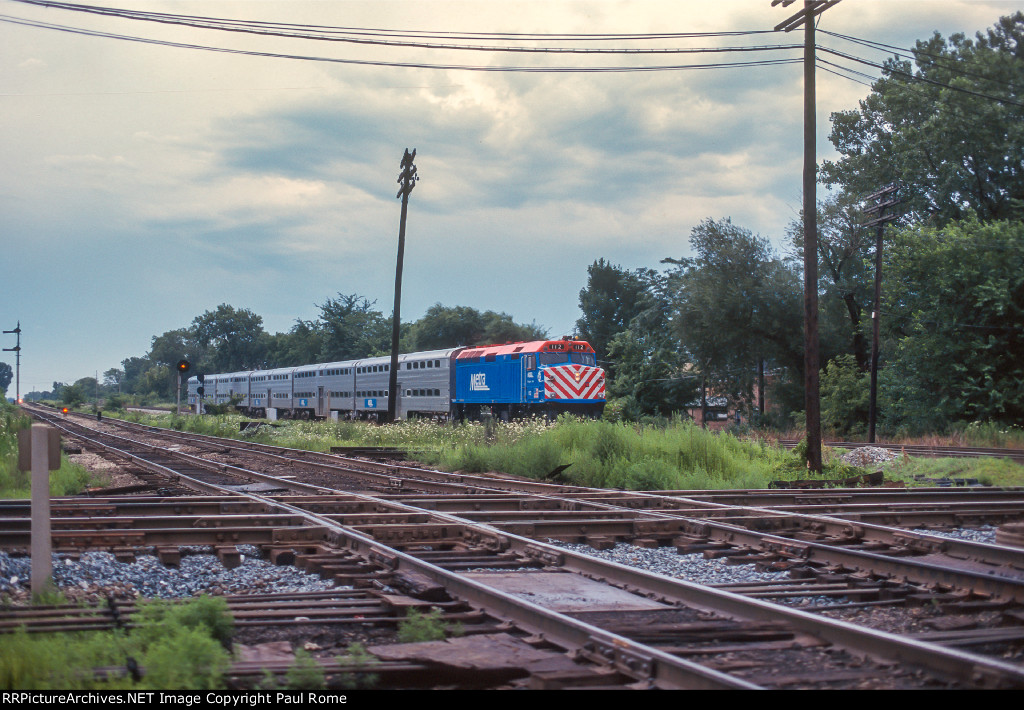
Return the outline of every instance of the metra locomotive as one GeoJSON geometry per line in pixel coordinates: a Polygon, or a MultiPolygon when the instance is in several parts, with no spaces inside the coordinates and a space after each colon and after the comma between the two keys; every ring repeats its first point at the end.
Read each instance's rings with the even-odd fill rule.
{"type": "MultiPolygon", "coordinates": [[[[597,366],[594,349],[587,342],[565,339],[466,347],[399,355],[397,418],[424,417],[444,419],[478,419],[486,411],[503,420],[534,415],[554,417],[563,412],[599,417],[605,403],[605,372],[597,366]]],[[[188,402],[194,409],[199,401],[198,387],[204,387],[203,402],[225,403],[238,399],[237,408],[249,416],[268,416],[272,418],[352,418],[372,419],[388,410],[390,356],[276,369],[206,375],[201,386],[196,375],[188,380],[188,402]]]]}

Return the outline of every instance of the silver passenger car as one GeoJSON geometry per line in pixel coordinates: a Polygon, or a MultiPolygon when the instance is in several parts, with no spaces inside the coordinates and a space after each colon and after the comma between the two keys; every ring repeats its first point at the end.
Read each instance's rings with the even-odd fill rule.
{"type": "Polygon", "coordinates": [[[352,360],[320,364],[318,367],[317,391],[319,395],[317,417],[330,417],[332,411],[337,411],[340,418],[350,418],[354,416],[355,410],[355,369],[358,361],[352,360]]]}
{"type": "Polygon", "coordinates": [[[293,405],[292,400],[292,374],[294,367],[255,371],[251,373],[250,380],[252,395],[249,411],[251,414],[266,415],[267,409],[279,409],[279,414],[290,413],[293,405]]]}
{"type": "Polygon", "coordinates": [[[355,375],[354,385],[355,393],[355,415],[360,418],[377,418],[382,413],[386,414],[388,409],[388,392],[390,373],[390,355],[354,361],[355,375]]]}
{"type": "Polygon", "coordinates": [[[408,354],[399,356],[399,401],[396,416],[402,419],[418,416],[437,418],[447,418],[450,414],[452,377],[453,373],[452,364],[453,357],[464,348],[454,348],[442,350],[428,351],[408,354]]]}

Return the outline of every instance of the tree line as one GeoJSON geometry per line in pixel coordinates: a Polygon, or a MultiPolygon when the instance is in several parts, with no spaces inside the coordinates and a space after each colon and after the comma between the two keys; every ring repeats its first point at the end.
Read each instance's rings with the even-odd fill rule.
{"type": "MultiPolygon", "coordinates": [[[[840,434],[862,434],[867,420],[872,319],[880,318],[879,426],[892,432],[936,431],[969,421],[1024,426],[1024,43],[1024,13],[1017,12],[972,39],[958,33],[945,40],[938,34],[917,43],[911,59],[893,56],[858,109],[833,114],[830,139],[840,157],[820,166],[819,181],[831,190],[818,206],[818,256],[823,429],[840,434]],[[873,302],[875,231],[864,198],[888,185],[898,186],[900,220],[886,227],[883,250],[883,300],[877,314],[873,302]]],[[[768,240],[724,219],[707,219],[690,232],[691,257],[664,259],[664,270],[626,269],[600,259],[589,268],[587,285],[580,294],[579,334],[591,341],[610,372],[611,405],[632,417],[678,411],[712,390],[757,419],[761,414],[754,387],[765,371],[774,407],[763,416],[777,425],[800,424],[802,404],[802,217],[787,230],[780,254],[768,240]]]]}
{"type": "MultiPolygon", "coordinates": [[[[129,394],[152,399],[174,399],[176,383],[175,364],[185,358],[191,365],[190,373],[214,373],[296,366],[318,362],[342,361],[389,354],[391,345],[391,318],[375,308],[375,303],[356,294],[341,294],[318,305],[320,315],[312,320],[297,319],[288,332],[271,334],[264,329],[262,317],[252,311],[223,304],[194,318],[189,325],[154,336],[148,353],[123,360],[120,368],[107,369],[100,384],[92,377],[83,378],[70,385],[55,382],[50,393],[33,393],[75,403],[90,400],[97,391],[106,398],[129,394]]],[[[400,346],[403,352],[420,351],[447,348],[462,344],[495,343],[546,338],[546,330],[535,324],[516,324],[510,315],[460,306],[450,307],[437,303],[415,322],[402,324],[400,346]]]]}

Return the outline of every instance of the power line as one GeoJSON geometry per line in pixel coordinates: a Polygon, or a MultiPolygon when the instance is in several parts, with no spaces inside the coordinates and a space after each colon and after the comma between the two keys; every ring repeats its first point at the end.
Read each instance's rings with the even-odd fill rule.
{"type": "Polygon", "coordinates": [[[900,70],[890,66],[886,66],[860,57],[819,45],[817,48],[824,52],[851,61],[874,67],[892,75],[915,81],[940,87],[946,89],[1020,108],[1024,108],[1024,104],[1016,101],[959,87],[900,70]]]}
{"type": "Polygon", "coordinates": [[[916,317],[883,310],[881,313],[887,316],[911,322],[913,324],[924,324],[968,329],[994,330],[1012,332],[1024,332],[1024,327],[1012,324],[1004,325],[980,325],[922,319],[916,317]]]}
{"type": "Polygon", "coordinates": [[[487,40],[548,41],[573,40],[588,41],[675,39],[757,35],[774,33],[770,30],[727,31],[678,33],[607,33],[593,34],[557,33],[491,33],[384,29],[329,26],[228,19],[201,16],[179,15],[43,0],[10,0],[19,3],[36,6],[169,24],[189,24],[196,26],[205,22],[209,29],[238,30],[252,29],[287,30],[299,29],[305,32],[373,36],[487,40]]]}
{"type": "MultiPolygon", "coordinates": [[[[800,63],[801,59],[768,59],[751,61],[645,66],[563,67],[495,66],[422,63],[347,59],[235,49],[162,40],[66,26],[0,15],[0,22],[87,36],[135,42],[145,44],[206,51],[228,54],[354,65],[491,72],[550,73],[627,73],[732,68],[782,65],[800,63]]],[[[28,0],[14,0],[21,2],[28,0]]]]}
{"type": "Polygon", "coordinates": [[[854,82],[869,88],[873,88],[873,83],[878,78],[862,72],[858,72],[820,58],[816,58],[816,66],[824,71],[834,75],[854,82]],[[841,72],[846,72],[860,76],[870,81],[862,81],[841,72]]]}
{"type": "Polygon", "coordinates": [[[880,51],[892,51],[896,57],[920,62],[923,57],[933,60],[933,66],[943,65],[941,68],[958,75],[1000,84],[1001,88],[1006,86],[1004,81],[964,69],[962,59],[950,56],[933,54],[919,48],[911,49],[904,48],[833,32],[821,30],[824,34],[880,51]]]}

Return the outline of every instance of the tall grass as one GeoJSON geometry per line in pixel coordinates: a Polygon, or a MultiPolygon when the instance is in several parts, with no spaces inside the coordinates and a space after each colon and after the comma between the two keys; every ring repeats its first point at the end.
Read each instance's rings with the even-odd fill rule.
{"type": "Polygon", "coordinates": [[[244,438],[274,445],[326,452],[338,445],[392,446],[415,452],[420,460],[448,471],[484,472],[495,471],[532,478],[545,478],[559,466],[569,464],[558,480],[585,486],[637,490],[766,487],[771,480],[807,477],[806,469],[797,457],[774,445],[741,440],[730,434],[708,431],[680,418],[655,424],[633,424],[602,421],[581,421],[565,415],[552,424],[538,418],[508,423],[480,422],[441,425],[424,419],[381,425],[358,421],[285,421],[250,432],[239,432],[238,424],[245,419],[239,415],[191,416],[130,414],[129,418],[141,423],[234,438],[244,438]]]}
{"type": "MultiPolygon", "coordinates": [[[[17,431],[31,427],[31,420],[10,404],[4,402],[0,407],[0,498],[28,498],[31,494],[31,473],[18,470],[18,454],[17,431]]],[[[103,476],[95,476],[81,466],[71,463],[63,453],[60,469],[49,473],[50,495],[55,497],[79,494],[89,485],[105,483],[103,476]]]]}
{"type": "MultiPolygon", "coordinates": [[[[240,434],[238,424],[245,419],[237,415],[193,417],[157,416],[130,414],[129,418],[148,424],[324,452],[338,445],[393,446],[414,452],[417,459],[445,470],[477,473],[495,471],[533,478],[544,478],[560,466],[569,465],[556,480],[585,486],[637,490],[690,490],[767,487],[771,481],[813,478],[799,454],[788,452],[770,440],[742,440],[731,433],[706,430],[679,418],[644,424],[615,423],[607,421],[581,421],[565,416],[550,424],[539,418],[505,424],[495,422],[485,423],[437,424],[423,419],[381,426],[359,421],[285,421],[240,434]]],[[[825,450],[824,479],[837,479],[866,472],[841,462],[838,451],[825,450]]],[[[1006,469],[987,467],[983,476],[997,485],[1018,485],[1020,465],[1006,469]]],[[[1003,436],[1001,430],[975,424],[965,436],[1003,436]]],[[[1005,439],[1012,444],[1013,428],[1005,439]]]]}

